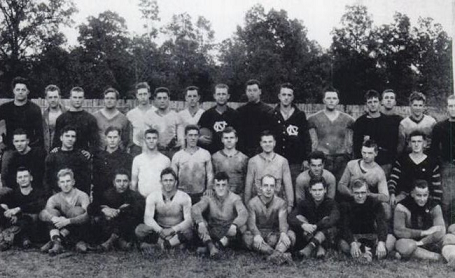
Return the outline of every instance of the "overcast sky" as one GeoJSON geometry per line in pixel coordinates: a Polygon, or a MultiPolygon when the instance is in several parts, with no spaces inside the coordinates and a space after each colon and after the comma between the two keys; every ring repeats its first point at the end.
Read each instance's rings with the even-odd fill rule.
{"type": "MultiPolygon", "coordinates": [[[[345,6],[358,3],[366,5],[376,25],[392,22],[395,11],[407,14],[411,19],[412,25],[416,25],[418,17],[431,17],[441,24],[448,33],[452,36],[452,7],[451,0],[264,0],[260,1],[255,0],[158,0],[161,21],[161,25],[168,24],[173,14],[178,14],[186,12],[195,20],[199,16],[203,16],[209,20],[215,33],[215,41],[219,42],[231,36],[235,31],[237,25],[243,25],[245,12],[256,4],[261,3],[265,8],[267,13],[270,8],[286,10],[291,19],[296,18],[302,20],[308,31],[308,38],[316,41],[326,49],[331,45],[331,30],[339,24],[342,15],[345,11],[345,6]]],[[[96,16],[107,9],[116,12],[121,16],[125,18],[130,32],[143,33],[143,22],[138,6],[139,0],[74,0],[79,11],[74,17],[75,26],[85,22],[88,16],[96,16]]],[[[77,43],[78,29],[73,27],[63,30],[68,38],[68,44],[73,45],[77,43]]]]}

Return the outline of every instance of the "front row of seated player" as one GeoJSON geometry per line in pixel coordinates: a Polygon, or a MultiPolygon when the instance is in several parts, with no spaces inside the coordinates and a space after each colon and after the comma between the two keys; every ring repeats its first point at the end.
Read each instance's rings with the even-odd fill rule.
{"type": "Polygon", "coordinates": [[[61,191],[49,198],[43,210],[44,202],[41,192],[31,187],[33,178],[28,169],[22,167],[17,170],[17,188],[4,194],[0,202],[1,212],[0,223],[3,229],[0,248],[6,251],[15,241],[25,248],[30,247],[40,225],[44,224],[48,227],[50,241],[40,248],[51,255],[62,253],[65,247],[74,246],[78,252],[86,252],[89,248],[87,241],[95,250],[105,251],[113,249],[131,250],[136,239],[144,252],[153,252],[153,244],[163,249],[199,242],[213,258],[218,256],[222,250],[230,245],[243,245],[248,249],[267,255],[268,260],[280,263],[292,260],[289,250],[294,248],[298,256],[307,258],[312,256],[323,257],[327,249],[337,242],[341,251],[356,258],[364,258],[369,261],[374,257],[381,259],[389,255],[406,258],[412,257],[437,261],[444,257],[450,264],[455,264],[455,225],[450,226],[447,234],[440,206],[429,198],[429,189],[426,180],[417,180],[413,185],[411,194],[398,203],[394,212],[394,231],[389,231],[383,204],[370,196],[366,180],[358,179],[352,185],[353,198],[339,205],[332,199],[327,197],[327,186],[324,179],[318,178],[310,180],[308,199],[299,202],[288,217],[286,202],[276,195],[277,188],[276,179],[270,175],[265,175],[261,180],[258,195],[250,200],[246,209],[240,197],[229,190],[229,178],[225,172],[216,173],[213,194],[208,194],[192,207],[189,195],[177,189],[177,175],[170,167],[161,172],[162,194],[150,194],[145,201],[141,195],[129,188],[130,179],[127,170],[116,170],[113,180],[113,187],[106,190],[98,200],[91,203],[88,195],[75,187],[74,173],[69,169],[61,169],[56,176],[61,191]]]}

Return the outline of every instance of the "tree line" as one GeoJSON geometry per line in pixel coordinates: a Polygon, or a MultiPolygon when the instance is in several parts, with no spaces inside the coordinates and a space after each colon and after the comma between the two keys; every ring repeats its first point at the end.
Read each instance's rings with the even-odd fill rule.
{"type": "Polygon", "coordinates": [[[209,21],[203,17],[192,18],[188,13],[174,15],[170,22],[159,28],[159,8],[156,0],[140,0],[138,8],[141,12],[146,32],[142,34],[133,34],[128,31],[124,18],[111,11],[102,12],[96,17],[90,15],[84,23],[75,27],[72,17],[77,11],[73,2],[65,0],[5,0],[0,2],[0,97],[11,97],[10,83],[14,76],[21,75],[30,78],[31,97],[43,97],[44,86],[55,83],[65,92],[75,85],[85,88],[87,98],[99,98],[106,87],[113,86],[121,92],[123,98],[134,97],[134,84],[146,80],[152,87],[169,86],[175,100],[183,99],[182,92],[186,86],[195,85],[200,88],[203,100],[210,100],[214,84],[218,82],[230,85],[231,101],[244,101],[244,82],[254,77],[262,82],[263,99],[268,102],[276,101],[276,94],[280,83],[291,82],[295,87],[296,102],[318,102],[323,86],[333,86],[339,89],[344,104],[363,104],[363,93],[369,89],[383,90],[389,88],[396,90],[399,104],[405,104],[410,93],[416,90],[424,92],[432,104],[437,104],[452,92],[451,65],[451,40],[440,24],[429,18],[419,18],[416,26],[412,26],[408,15],[396,12],[391,23],[376,26],[366,7],[359,5],[347,6],[339,24],[332,29],[332,44],[327,50],[307,37],[307,29],[302,20],[289,18],[285,10],[266,10],[259,4],[252,7],[245,15],[244,20],[231,37],[219,43],[214,42],[214,32],[209,21]],[[65,47],[66,38],[62,31],[63,25],[78,29],[78,45],[69,48],[65,47]]]}

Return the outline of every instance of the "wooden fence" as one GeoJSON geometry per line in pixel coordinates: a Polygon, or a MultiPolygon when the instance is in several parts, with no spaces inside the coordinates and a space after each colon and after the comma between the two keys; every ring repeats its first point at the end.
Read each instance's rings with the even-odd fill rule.
{"type": "MultiPolygon", "coordinates": [[[[356,118],[364,114],[365,108],[363,105],[340,105],[339,109],[356,118]]],[[[92,113],[102,108],[104,104],[102,99],[88,99],[84,101],[83,107],[87,111],[92,113]]],[[[300,103],[296,105],[307,114],[307,116],[312,114],[324,108],[323,104],[308,104],[300,103]]],[[[446,116],[445,108],[442,109],[437,107],[428,107],[427,113],[435,118],[439,121],[443,120],[446,116]]],[[[136,106],[136,100],[119,100],[118,107],[124,114],[136,106]]],[[[183,110],[185,107],[185,101],[171,101],[170,107],[177,111],[183,110]]],[[[396,106],[396,113],[404,117],[409,116],[409,106],[396,106]]],[[[40,106],[43,110],[47,108],[47,102],[43,99],[32,99],[33,102],[40,106]]],[[[205,110],[215,105],[215,102],[204,102],[200,105],[205,110]]],[[[235,109],[244,104],[245,103],[231,102],[227,105],[235,109]]],[[[61,101],[65,106],[69,106],[69,99],[65,99],[61,101]]],[[[10,101],[12,99],[0,99],[0,104],[10,101]]],[[[269,105],[273,106],[276,104],[271,104],[269,105]]]]}

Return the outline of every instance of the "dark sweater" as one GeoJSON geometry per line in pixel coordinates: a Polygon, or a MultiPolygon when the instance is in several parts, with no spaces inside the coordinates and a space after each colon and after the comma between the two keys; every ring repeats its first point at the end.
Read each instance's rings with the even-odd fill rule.
{"type": "Polygon", "coordinates": [[[432,134],[432,138],[430,151],[432,156],[439,159],[440,162],[449,162],[455,165],[455,122],[450,122],[447,118],[447,120],[437,123],[434,127],[432,134]]]}
{"type": "Polygon", "coordinates": [[[379,165],[392,164],[395,158],[396,154],[398,138],[398,128],[396,130],[393,126],[396,120],[395,119],[381,113],[380,117],[376,118],[369,118],[367,113],[358,118],[354,124],[353,131],[354,131],[353,138],[353,150],[356,158],[361,158],[361,150],[365,135],[377,143],[379,148],[378,155],[375,160],[379,165]]]}
{"type": "Polygon", "coordinates": [[[52,191],[56,192],[60,192],[58,185],[57,174],[61,169],[68,168],[74,172],[74,177],[76,182],[75,187],[86,193],[90,196],[91,181],[92,175],[90,160],[85,157],[80,150],[64,151],[60,149],[55,153],[49,154],[45,162],[45,171],[44,182],[46,194],[52,194],[52,191]]]}
{"type": "Polygon", "coordinates": [[[43,179],[45,167],[44,163],[45,161],[46,153],[43,148],[39,147],[32,147],[28,153],[24,154],[19,154],[16,150],[12,152],[11,156],[6,157],[6,159],[2,161],[2,171],[1,176],[3,184],[13,189],[16,185],[16,179],[17,169],[22,166],[26,167],[30,170],[33,177],[32,184],[33,188],[43,190],[43,179]]]}
{"type": "Polygon", "coordinates": [[[114,152],[110,153],[106,151],[102,151],[96,154],[93,159],[93,186],[94,184],[93,191],[94,196],[101,194],[107,189],[113,186],[113,180],[115,171],[121,168],[131,172],[132,166],[133,157],[119,149],[114,152]]]}
{"type": "Polygon", "coordinates": [[[13,133],[15,129],[19,128],[23,128],[27,133],[30,141],[29,145],[33,147],[44,147],[44,142],[41,110],[39,106],[29,101],[22,106],[16,106],[13,101],[0,105],[0,120],[5,120],[6,130],[6,144],[9,148],[14,149],[12,143],[13,133]]]}
{"type": "Polygon", "coordinates": [[[249,157],[252,157],[260,152],[259,144],[260,140],[260,136],[261,132],[265,130],[269,130],[271,127],[270,122],[271,124],[270,115],[272,109],[271,107],[262,102],[254,103],[249,102],[242,106],[237,109],[239,116],[240,121],[239,122],[238,134],[239,140],[239,150],[241,151],[249,157]]]}
{"type": "Polygon", "coordinates": [[[317,206],[310,194],[310,197],[306,200],[299,202],[289,216],[288,219],[289,224],[294,227],[303,225],[301,221],[297,219],[297,216],[300,215],[304,216],[308,221],[308,223],[313,224],[317,226],[317,230],[322,230],[330,228],[336,225],[340,217],[340,213],[337,205],[335,201],[329,198],[325,198],[322,203],[317,206]]]}
{"type": "Polygon", "coordinates": [[[270,128],[276,137],[276,144],[275,151],[286,158],[290,164],[300,164],[307,159],[308,154],[311,152],[311,139],[309,134],[308,125],[306,114],[295,106],[293,114],[285,121],[280,111],[280,105],[277,105],[272,111],[270,117],[272,121],[270,123],[271,127],[270,128]]]}
{"type": "Polygon", "coordinates": [[[77,133],[75,147],[76,148],[88,151],[92,154],[95,154],[100,148],[100,144],[99,131],[97,123],[95,117],[86,111],[68,111],[64,113],[57,118],[53,143],[53,148],[61,146],[60,136],[62,135],[61,132],[64,127],[70,125],[75,127],[77,133]]]}
{"type": "Polygon", "coordinates": [[[357,203],[353,200],[341,204],[340,208],[341,214],[340,227],[341,237],[349,243],[354,242],[354,234],[377,234],[379,241],[386,241],[388,231],[384,211],[381,202],[378,201],[368,196],[366,200],[362,205],[357,203]]]}
{"type": "MultiPolygon", "coordinates": [[[[44,209],[46,203],[46,199],[43,194],[41,190],[34,189],[27,195],[23,195],[19,188],[16,187],[15,189],[10,191],[6,194],[2,196],[0,200],[0,204],[6,204],[10,210],[11,209],[18,207],[21,209],[21,213],[33,214],[37,214],[44,209]]],[[[0,209],[3,215],[4,209],[0,209]]]]}
{"type": "Polygon", "coordinates": [[[212,133],[212,141],[209,146],[201,145],[201,147],[205,148],[212,154],[224,148],[224,147],[221,141],[222,131],[228,126],[232,127],[238,131],[239,119],[238,112],[228,106],[227,109],[223,114],[217,113],[216,106],[207,110],[202,114],[198,124],[201,128],[205,128],[209,129],[212,133]]]}

